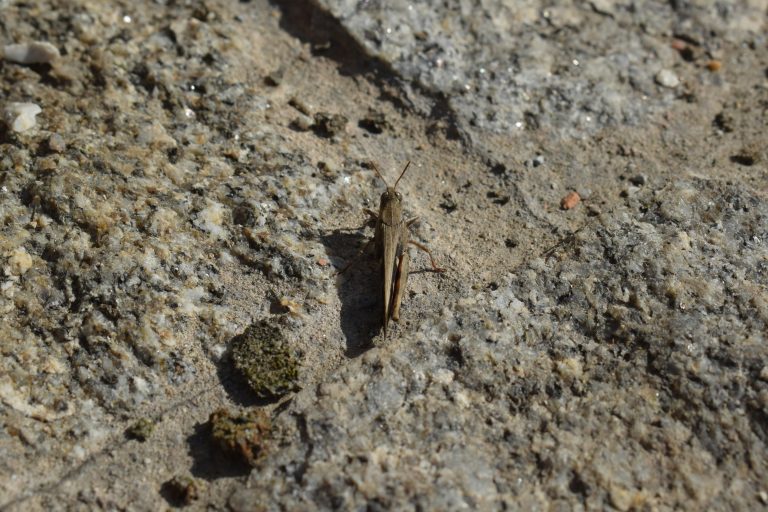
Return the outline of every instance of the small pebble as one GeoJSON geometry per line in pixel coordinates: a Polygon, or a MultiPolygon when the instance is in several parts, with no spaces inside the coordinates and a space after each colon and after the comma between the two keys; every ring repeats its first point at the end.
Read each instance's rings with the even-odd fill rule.
{"type": "Polygon", "coordinates": [[[299,131],[307,131],[311,129],[313,125],[313,120],[305,115],[299,115],[291,121],[290,126],[293,129],[299,131]]]}
{"type": "Polygon", "coordinates": [[[150,436],[155,427],[155,423],[149,418],[140,418],[132,424],[126,431],[126,437],[143,442],[145,442],[150,436]]]}
{"type": "Polygon", "coordinates": [[[569,210],[573,208],[580,202],[581,198],[577,192],[573,191],[564,196],[561,200],[561,208],[565,210],[569,210]]]}
{"type": "Polygon", "coordinates": [[[38,64],[49,63],[59,58],[60,54],[58,49],[50,43],[37,41],[36,42],[6,45],[3,50],[4,58],[9,61],[24,64],[38,64]]]}
{"type": "Polygon", "coordinates": [[[593,204],[590,204],[587,208],[589,217],[590,216],[597,216],[601,214],[602,212],[601,208],[597,205],[593,204]]]}
{"type": "Polygon", "coordinates": [[[640,188],[636,186],[628,186],[622,190],[619,195],[624,198],[628,197],[633,196],[638,192],[639,192],[640,188]]]}
{"type": "Polygon", "coordinates": [[[309,116],[311,115],[311,110],[300,98],[293,97],[289,100],[288,104],[303,114],[309,116]]]}
{"type": "Polygon", "coordinates": [[[655,79],[658,84],[664,87],[671,88],[676,88],[680,83],[679,79],[676,74],[672,71],[667,69],[663,69],[657,73],[655,79]]]}
{"type": "Polygon", "coordinates": [[[440,203],[440,207],[444,209],[447,213],[451,213],[457,209],[458,205],[450,192],[444,192],[442,196],[444,200],[440,203]]]}
{"type": "Polygon", "coordinates": [[[267,74],[264,79],[265,82],[268,86],[275,87],[279,86],[282,82],[285,74],[285,67],[281,67],[267,74]]]}
{"type": "Polygon", "coordinates": [[[313,128],[319,136],[329,138],[341,134],[345,129],[348,119],[344,116],[340,114],[333,114],[325,112],[318,112],[314,117],[314,123],[313,128]]]}
{"type": "Polygon", "coordinates": [[[200,497],[200,485],[196,479],[188,475],[178,475],[163,484],[162,489],[175,506],[187,506],[191,504],[200,497]]]}
{"type": "Polygon", "coordinates": [[[48,142],[48,146],[51,151],[61,153],[66,150],[66,144],[63,137],[59,133],[55,133],[50,136],[48,142]]]}
{"type": "Polygon", "coordinates": [[[40,107],[33,103],[22,103],[12,102],[6,104],[3,108],[2,117],[9,128],[16,132],[23,132],[33,128],[36,124],[35,116],[42,111],[40,107]]]}
{"type": "Polygon", "coordinates": [[[745,166],[753,166],[761,161],[761,153],[759,147],[755,145],[748,145],[741,148],[739,152],[731,156],[730,160],[735,163],[745,166]]]}
{"type": "Polygon", "coordinates": [[[533,168],[534,167],[538,167],[544,164],[545,160],[543,156],[541,155],[537,155],[532,161],[533,168]]]}
{"type": "Polygon", "coordinates": [[[734,131],[736,127],[735,119],[731,115],[724,111],[717,114],[714,119],[713,124],[717,129],[725,133],[729,133],[734,131]]]}
{"type": "Polygon", "coordinates": [[[386,130],[392,128],[385,115],[379,112],[369,112],[368,115],[359,121],[358,126],[374,134],[381,134],[386,130]]]}
{"type": "Polygon", "coordinates": [[[32,266],[32,259],[24,247],[20,247],[13,251],[8,260],[8,269],[11,275],[20,276],[27,272],[32,266]]]}
{"type": "Polygon", "coordinates": [[[680,39],[674,39],[671,44],[671,47],[677,51],[681,51],[685,50],[688,46],[686,42],[680,39]]]}

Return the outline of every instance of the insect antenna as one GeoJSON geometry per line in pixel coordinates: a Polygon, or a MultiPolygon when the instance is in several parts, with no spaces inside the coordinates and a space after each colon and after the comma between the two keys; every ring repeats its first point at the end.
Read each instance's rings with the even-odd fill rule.
{"type": "Polygon", "coordinates": [[[396,188],[400,180],[403,176],[409,167],[411,162],[409,161],[408,161],[405,166],[403,170],[395,183],[394,187],[392,188],[396,188]]]}
{"type": "Polygon", "coordinates": [[[376,173],[379,177],[385,184],[386,187],[389,188],[389,186],[386,180],[382,175],[378,169],[375,163],[371,161],[372,162],[370,162],[376,173]]]}

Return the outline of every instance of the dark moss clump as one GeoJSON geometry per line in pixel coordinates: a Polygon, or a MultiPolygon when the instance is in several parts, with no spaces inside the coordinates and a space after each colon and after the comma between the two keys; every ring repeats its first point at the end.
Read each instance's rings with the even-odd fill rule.
{"type": "Polygon", "coordinates": [[[134,439],[143,442],[148,439],[154,429],[155,424],[151,419],[145,418],[140,418],[129,427],[126,432],[126,436],[130,439],[134,439]]]}
{"type": "Polygon", "coordinates": [[[261,409],[254,409],[241,413],[231,412],[225,409],[219,409],[212,413],[209,419],[213,442],[223,453],[240,458],[253,467],[265,452],[267,441],[271,427],[269,419],[261,409]]]}
{"type": "Polygon", "coordinates": [[[271,399],[279,397],[297,389],[298,369],[298,363],[295,357],[289,349],[279,329],[265,320],[251,325],[241,334],[233,338],[231,345],[231,353],[235,368],[239,371],[257,397],[263,399],[271,399]]]}

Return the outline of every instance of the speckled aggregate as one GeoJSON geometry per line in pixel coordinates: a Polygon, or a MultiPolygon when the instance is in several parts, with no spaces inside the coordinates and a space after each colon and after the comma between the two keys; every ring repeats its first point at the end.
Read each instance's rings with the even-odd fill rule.
{"type": "MultiPolygon", "coordinates": [[[[0,45],[42,43],[44,63],[5,58],[0,65],[0,105],[35,104],[41,109],[25,132],[0,124],[0,507],[8,510],[156,510],[191,501],[192,509],[500,510],[757,510],[766,505],[768,390],[768,271],[765,132],[766,76],[765,6],[760,2],[501,2],[495,1],[397,2],[353,1],[243,2],[0,1],[0,45]],[[372,236],[362,209],[374,207],[382,187],[368,162],[375,161],[387,176],[410,158],[414,165],[400,185],[416,239],[429,245],[445,274],[431,276],[426,258],[415,250],[401,320],[382,341],[375,289],[376,262],[364,259],[342,277],[334,275],[372,236]],[[228,350],[248,327],[264,321],[280,328],[280,353],[300,357],[300,372],[288,364],[290,383],[254,404],[253,390],[242,388],[228,350]],[[136,424],[146,436],[140,443],[125,434],[136,424]],[[571,208],[560,207],[571,193],[581,200],[571,208]]],[[[256,364],[253,377],[270,377],[256,364]]]]}

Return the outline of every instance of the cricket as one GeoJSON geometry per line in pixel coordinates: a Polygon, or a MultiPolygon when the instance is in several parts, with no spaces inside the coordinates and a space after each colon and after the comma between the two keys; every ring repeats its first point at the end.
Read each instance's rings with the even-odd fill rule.
{"type": "Polygon", "coordinates": [[[383,284],[383,332],[386,339],[389,320],[399,321],[401,304],[406,288],[409,270],[409,261],[408,244],[412,245],[426,252],[429,256],[433,271],[443,273],[445,269],[438,267],[429,249],[424,245],[410,239],[410,228],[418,219],[418,216],[405,221],[403,215],[403,196],[395,189],[412,162],[408,161],[394,185],[390,186],[375,164],[371,163],[379,178],[384,182],[386,189],[381,195],[378,213],[368,209],[363,210],[375,221],[374,238],[366,243],[358,255],[345,266],[338,274],[342,274],[365,253],[373,243],[376,256],[379,259],[383,284]]]}

